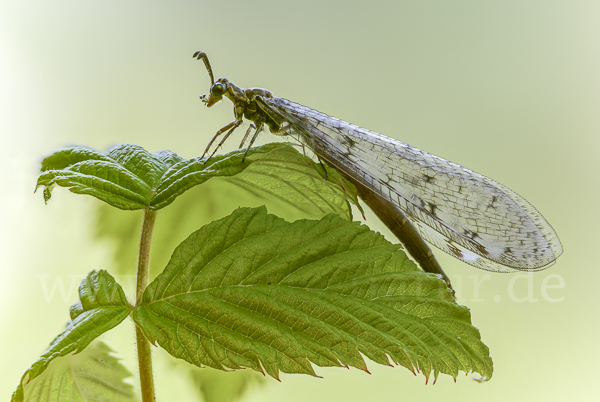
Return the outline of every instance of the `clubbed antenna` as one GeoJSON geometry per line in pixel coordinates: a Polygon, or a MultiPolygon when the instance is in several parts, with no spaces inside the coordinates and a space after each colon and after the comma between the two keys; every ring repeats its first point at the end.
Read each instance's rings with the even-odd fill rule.
{"type": "Polygon", "coordinates": [[[196,51],[193,55],[193,57],[199,60],[203,61],[209,74],[211,81],[211,86],[214,85],[214,77],[211,66],[208,59],[207,54],[201,51],[196,51]]]}

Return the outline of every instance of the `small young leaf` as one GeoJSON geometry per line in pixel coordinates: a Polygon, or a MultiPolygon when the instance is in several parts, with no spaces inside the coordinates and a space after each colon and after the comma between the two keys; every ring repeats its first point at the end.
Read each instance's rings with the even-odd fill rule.
{"type": "Polygon", "coordinates": [[[139,146],[128,144],[117,146],[105,155],[83,147],[74,147],[61,150],[42,161],[42,173],[38,179],[37,186],[45,186],[44,197],[48,201],[54,184],[65,187],[78,194],[89,194],[117,208],[131,210],[146,208],[156,210],[163,208],[171,203],[181,194],[213,177],[223,177],[250,191],[273,196],[300,209],[317,208],[325,213],[335,212],[351,220],[351,211],[347,199],[355,202],[356,194],[350,186],[346,191],[339,180],[335,182],[324,180],[315,168],[315,163],[302,155],[290,145],[274,143],[251,149],[244,159],[244,149],[213,157],[209,161],[199,158],[185,160],[170,151],[161,151],[152,155],[139,146]]]}
{"type": "Polygon", "coordinates": [[[46,352],[25,372],[17,389],[13,395],[13,401],[23,401],[23,386],[43,373],[51,362],[56,358],[83,351],[89,343],[105,332],[120,324],[129,314],[132,307],[127,301],[123,290],[110,274],[105,271],[91,271],[82,282],[79,289],[80,302],[73,304],[70,311],[71,320],[63,331],[54,339],[46,352]]]}
{"type": "Polygon", "coordinates": [[[477,372],[489,378],[493,370],[487,347],[481,342],[478,330],[470,325],[470,315],[467,308],[457,305],[446,285],[437,276],[420,271],[397,246],[388,242],[382,236],[355,222],[349,222],[336,215],[328,215],[319,221],[303,220],[290,223],[267,213],[265,208],[242,208],[227,217],[206,226],[194,233],[177,248],[165,270],[146,289],[142,305],[134,311],[134,319],[152,343],[157,343],[174,356],[196,365],[224,369],[252,368],[278,378],[280,372],[314,374],[311,363],[321,366],[351,366],[367,371],[362,355],[378,363],[388,365],[392,362],[435,377],[441,372],[456,377],[459,370],[477,372]]]}
{"type": "Polygon", "coordinates": [[[92,344],[79,354],[67,356],[54,360],[49,366],[45,373],[29,382],[24,388],[26,396],[25,401],[59,402],[68,401],[88,401],[133,402],[138,400],[133,391],[133,386],[123,381],[125,378],[133,376],[120,362],[118,358],[114,357],[112,349],[102,342],[98,341],[92,344]]]}

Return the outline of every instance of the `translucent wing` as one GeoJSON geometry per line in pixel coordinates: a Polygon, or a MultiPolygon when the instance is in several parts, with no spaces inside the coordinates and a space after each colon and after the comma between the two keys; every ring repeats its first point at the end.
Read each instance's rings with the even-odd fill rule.
{"type": "Polygon", "coordinates": [[[257,98],[263,110],[282,126],[282,131],[275,134],[294,136],[333,166],[351,176],[399,207],[410,219],[425,240],[453,256],[481,269],[503,272],[541,270],[552,264],[562,252],[562,246],[554,230],[536,209],[519,195],[493,180],[456,164],[400,142],[282,98],[257,98]]]}

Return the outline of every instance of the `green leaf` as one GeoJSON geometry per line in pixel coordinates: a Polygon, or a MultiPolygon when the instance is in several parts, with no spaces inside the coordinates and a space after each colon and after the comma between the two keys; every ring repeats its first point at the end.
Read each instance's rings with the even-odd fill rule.
{"type": "Polygon", "coordinates": [[[323,166],[315,162],[310,158],[303,155],[291,146],[281,147],[277,152],[272,152],[264,156],[239,174],[224,178],[225,180],[254,193],[258,190],[270,196],[286,202],[307,213],[313,210],[319,210],[322,214],[337,213],[349,220],[352,219],[351,209],[348,204],[348,200],[358,205],[357,198],[357,191],[351,183],[345,182],[348,187],[343,187],[344,182],[338,172],[330,167],[325,175],[323,166]]]}
{"type": "Polygon", "coordinates": [[[132,307],[127,301],[123,290],[110,274],[105,271],[91,271],[82,282],[79,289],[80,302],[74,304],[70,310],[71,319],[66,328],[54,339],[46,352],[25,372],[17,389],[13,395],[13,401],[22,401],[24,396],[23,391],[23,386],[42,374],[54,359],[73,353],[78,353],[85,349],[88,344],[102,334],[121,323],[129,314],[132,307]]]}
{"type": "Polygon", "coordinates": [[[69,188],[74,193],[91,195],[120,209],[139,209],[147,207],[160,178],[170,166],[182,159],[166,151],[152,155],[140,147],[132,144],[125,144],[114,148],[105,155],[97,151],[81,147],[73,147],[61,150],[44,159],[42,163],[42,173],[38,179],[37,186],[45,186],[44,197],[46,201],[50,199],[51,189],[55,185],[69,188]]]}
{"type": "Polygon", "coordinates": [[[443,281],[436,276],[419,270],[396,245],[389,243],[382,236],[355,222],[349,222],[336,215],[328,215],[319,221],[301,220],[290,223],[267,213],[265,208],[242,208],[227,217],[206,226],[194,233],[177,248],[165,270],[146,289],[142,305],[134,311],[134,319],[152,343],[157,343],[174,356],[196,365],[224,369],[251,368],[278,378],[280,372],[315,375],[311,363],[321,366],[351,366],[367,371],[362,355],[378,363],[388,365],[392,362],[421,372],[428,378],[430,374],[446,373],[456,377],[459,371],[474,371],[489,379],[492,372],[492,361],[477,329],[471,326],[469,309],[457,304],[443,281]]]}
{"type": "Polygon", "coordinates": [[[274,143],[251,149],[243,162],[245,150],[240,150],[213,157],[209,161],[199,158],[186,160],[169,151],[162,151],[152,155],[137,145],[126,144],[115,147],[105,155],[96,151],[81,147],[63,149],[48,157],[42,163],[42,173],[38,179],[38,186],[45,186],[44,197],[49,200],[54,185],[65,187],[78,194],[89,194],[117,208],[131,210],[147,208],[157,210],[169,205],[179,196],[190,189],[214,177],[223,177],[249,191],[275,197],[301,210],[315,208],[325,213],[335,212],[351,220],[351,210],[346,199],[355,200],[356,194],[351,187],[343,188],[340,181],[335,182],[324,180],[311,160],[302,155],[290,145],[274,143]]]}
{"type": "Polygon", "coordinates": [[[354,184],[347,180],[336,170],[332,167],[323,163],[315,164],[313,160],[308,156],[304,156],[309,163],[313,163],[315,168],[321,176],[331,183],[337,184],[344,192],[345,195],[348,202],[354,204],[361,213],[364,219],[364,211],[358,200],[358,193],[354,184]]]}
{"type": "Polygon", "coordinates": [[[133,376],[120,362],[118,358],[112,356],[113,350],[104,343],[98,341],[89,346],[83,352],[58,359],[52,362],[44,374],[34,379],[25,385],[25,401],[61,402],[66,401],[91,401],[130,402],[139,400],[133,391],[133,386],[123,381],[125,378],[133,376]]]}

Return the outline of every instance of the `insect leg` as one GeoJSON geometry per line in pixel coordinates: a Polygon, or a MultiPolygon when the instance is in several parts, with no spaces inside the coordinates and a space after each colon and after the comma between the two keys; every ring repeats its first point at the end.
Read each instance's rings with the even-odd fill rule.
{"type": "MultiPolygon", "coordinates": [[[[225,137],[226,138],[238,127],[242,124],[244,111],[244,105],[234,105],[234,112],[235,120],[220,129],[213,137],[207,146],[202,156],[203,158],[207,154],[211,146],[218,136],[219,136],[226,131],[230,130],[225,137]]],[[[222,144],[222,142],[217,148],[222,144]]]]}
{"type": "Polygon", "coordinates": [[[242,122],[242,119],[236,119],[220,129],[212,138],[208,144],[202,156],[203,157],[207,154],[211,146],[216,139],[224,132],[230,129],[233,130],[239,126],[242,122]]]}
{"type": "MultiPolygon", "coordinates": [[[[325,177],[326,181],[328,179],[328,175],[326,167],[321,159],[318,155],[316,155],[319,162],[319,163],[323,169],[325,173],[325,177]]],[[[303,147],[304,149],[304,146],[303,147]]]]}
{"type": "Polygon", "coordinates": [[[247,154],[249,150],[252,146],[258,136],[259,132],[263,129],[264,125],[264,122],[260,121],[256,129],[255,133],[252,138],[247,149],[246,149],[242,162],[243,163],[247,154]]]}
{"type": "Polygon", "coordinates": [[[243,148],[244,144],[252,129],[256,129],[256,124],[255,126],[254,122],[251,122],[249,127],[241,142],[239,147],[240,149],[243,148]]]}
{"type": "Polygon", "coordinates": [[[232,128],[228,131],[220,142],[216,147],[210,156],[207,160],[213,157],[214,155],[238,126],[242,123],[242,120],[237,120],[239,121],[235,121],[235,123],[232,128]]]}

